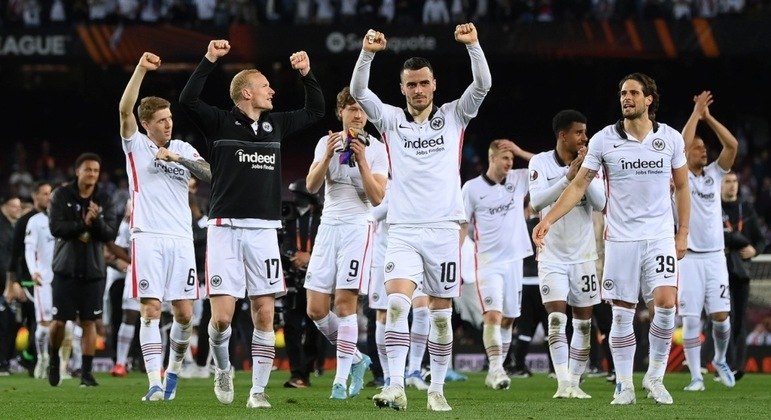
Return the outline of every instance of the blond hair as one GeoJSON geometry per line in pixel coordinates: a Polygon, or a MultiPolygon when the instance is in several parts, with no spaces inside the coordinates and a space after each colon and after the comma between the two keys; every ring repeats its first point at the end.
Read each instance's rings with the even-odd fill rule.
{"type": "Polygon", "coordinates": [[[249,83],[249,77],[253,74],[262,74],[259,70],[253,69],[246,69],[248,70],[243,70],[236,74],[231,81],[229,90],[232,101],[236,104],[243,99],[242,95],[242,91],[249,83]]]}
{"type": "Polygon", "coordinates": [[[496,156],[501,153],[501,144],[506,140],[502,139],[496,139],[491,142],[488,151],[488,156],[489,158],[495,156],[496,156]]]}

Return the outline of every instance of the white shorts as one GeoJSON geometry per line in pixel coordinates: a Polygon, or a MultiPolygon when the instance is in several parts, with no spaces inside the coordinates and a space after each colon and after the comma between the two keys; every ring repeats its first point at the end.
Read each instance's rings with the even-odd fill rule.
{"type": "Polygon", "coordinates": [[[418,286],[423,285],[423,291],[429,296],[445,298],[452,298],[460,295],[460,234],[458,229],[407,226],[403,225],[390,225],[389,229],[384,269],[386,282],[393,279],[408,279],[412,281],[418,286]]]}
{"type": "MultiPolygon", "coordinates": [[[[132,282],[128,280],[124,282],[124,286],[122,304],[122,311],[128,310],[140,312],[140,302],[138,298],[133,298],[131,295],[132,286],[132,282]]],[[[132,267],[133,266],[129,265],[126,272],[126,279],[132,278],[132,267]]]]}
{"type": "Polygon", "coordinates": [[[707,314],[723,312],[730,312],[730,296],[727,266],[725,255],[722,251],[703,253],[697,253],[688,251],[680,263],[680,276],[682,280],[679,285],[678,293],[679,313],[683,316],[701,316],[702,309],[706,309],[707,314]]]}
{"type": "Polygon", "coordinates": [[[582,263],[568,264],[563,264],[551,262],[538,262],[538,270],[540,290],[542,302],[564,301],[572,307],[584,308],[593,306],[601,301],[599,294],[599,282],[597,278],[595,261],[587,261],[582,263]]]}
{"type": "Polygon", "coordinates": [[[52,321],[52,311],[53,307],[52,298],[52,287],[51,282],[46,282],[44,281],[42,285],[34,285],[34,304],[36,319],[38,323],[43,322],[52,321]]]}
{"type": "MultiPolygon", "coordinates": [[[[385,311],[388,307],[388,301],[387,294],[385,290],[384,275],[385,277],[384,267],[375,267],[373,266],[371,270],[368,295],[369,301],[369,307],[372,309],[385,311]]],[[[412,297],[413,300],[427,296],[422,290],[422,285],[417,285],[412,297]]]]}
{"type": "Polygon", "coordinates": [[[153,298],[161,301],[190,300],[199,298],[197,283],[197,277],[193,241],[190,239],[144,235],[135,235],[131,242],[132,260],[132,271],[131,276],[126,275],[132,285],[130,297],[135,298],[153,298]]]}
{"type": "Polygon", "coordinates": [[[605,246],[605,259],[603,279],[600,292],[602,300],[619,300],[630,303],[637,304],[641,292],[647,304],[653,297],[653,292],[657,287],[667,286],[678,287],[678,264],[676,254],[674,237],[663,239],[622,242],[606,241],[605,246]]]}
{"type": "Polygon", "coordinates": [[[222,226],[209,226],[207,236],[206,289],[208,296],[227,295],[239,298],[267,295],[283,296],[286,291],[276,229],[261,228],[251,229],[222,226]]]}
{"type": "Polygon", "coordinates": [[[501,312],[504,317],[511,318],[520,317],[521,311],[522,280],[523,274],[523,264],[522,260],[502,263],[495,263],[489,266],[478,269],[476,275],[476,289],[480,301],[482,312],[495,311],[501,312]]]}
{"type": "Polygon", "coordinates": [[[332,295],[336,289],[359,290],[366,294],[369,288],[373,235],[373,226],[369,223],[365,225],[327,225],[322,223],[319,227],[308,267],[304,286],[307,290],[311,290],[332,295]]]}

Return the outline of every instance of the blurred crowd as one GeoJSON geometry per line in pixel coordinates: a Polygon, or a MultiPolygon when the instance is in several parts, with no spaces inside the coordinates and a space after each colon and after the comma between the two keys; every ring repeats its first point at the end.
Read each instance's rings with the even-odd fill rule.
{"type": "Polygon", "coordinates": [[[9,27],[38,27],[86,22],[101,23],[145,23],[168,22],[179,24],[226,26],[233,22],[256,25],[273,24],[310,24],[325,25],[356,22],[364,25],[385,24],[411,25],[418,24],[444,24],[462,22],[548,22],[565,19],[586,19],[603,20],[637,18],[689,19],[695,17],[714,18],[722,15],[755,14],[768,11],[771,4],[770,0],[0,0],[0,24],[9,27]]]}

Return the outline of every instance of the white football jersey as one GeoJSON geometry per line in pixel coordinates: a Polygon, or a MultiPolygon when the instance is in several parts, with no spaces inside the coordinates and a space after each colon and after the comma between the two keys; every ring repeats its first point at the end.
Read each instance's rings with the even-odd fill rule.
{"type": "Polygon", "coordinates": [[[391,174],[390,200],[392,204],[387,217],[388,223],[415,224],[450,222],[457,223],[465,221],[459,170],[464,132],[469,122],[476,114],[489,89],[491,78],[484,54],[479,44],[466,45],[471,60],[474,82],[467,88],[459,99],[434,108],[427,119],[421,123],[416,122],[406,110],[385,104],[367,87],[370,63],[375,54],[362,51],[355,67],[351,82],[351,93],[363,109],[373,124],[381,133],[387,148],[391,174]]]}
{"type": "MultiPolygon", "coordinates": [[[[335,153],[331,160],[325,176],[325,184],[324,207],[321,219],[322,223],[353,223],[366,224],[371,204],[365,193],[363,182],[358,166],[351,167],[347,164],[340,164],[339,159],[340,153],[335,153]]],[[[370,144],[366,149],[366,159],[373,174],[387,176],[388,170],[388,160],[385,145],[370,135],[370,144]]],[[[315,151],[314,163],[321,162],[324,158],[328,136],[323,136],[317,144],[315,151]]]]}
{"type": "Polygon", "coordinates": [[[53,280],[52,264],[55,240],[50,231],[49,224],[49,219],[47,213],[42,212],[34,215],[29,219],[26,229],[24,242],[25,244],[25,251],[24,255],[30,274],[36,273],[41,273],[44,282],[49,283],[53,280]]]}
{"type": "MultiPolygon", "coordinates": [[[[129,139],[123,139],[122,144],[127,159],[126,166],[133,205],[130,225],[132,234],[147,233],[192,238],[192,218],[188,198],[188,181],[191,176],[190,171],[177,163],[161,161],[155,158],[159,148],[144,134],[137,131],[129,139]]],[[[170,151],[190,160],[198,160],[202,159],[194,147],[188,143],[180,140],[171,140],[165,147],[170,151]]]]}
{"type": "Polygon", "coordinates": [[[724,240],[721,195],[721,187],[722,179],[728,171],[719,167],[716,161],[703,168],[702,176],[696,176],[689,169],[688,177],[691,194],[691,206],[688,239],[688,249],[699,252],[722,251],[724,247],[724,240]]]}
{"type": "Polygon", "coordinates": [[[619,122],[606,127],[592,137],[582,167],[597,171],[603,169],[606,182],[607,202],[605,213],[606,223],[604,239],[615,241],[635,241],[668,238],[674,237],[674,221],[670,196],[670,181],[672,170],[685,166],[684,140],[678,131],[664,124],[654,122],[653,128],[641,142],[630,138],[623,128],[623,122],[619,122]]]}
{"type": "Polygon", "coordinates": [[[533,253],[524,216],[524,199],[528,192],[528,173],[526,169],[509,170],[506,178],[500,183],[496,183],[484,174],[465,183],[462,189],[462,194],[466,215],[473,229],[477,268],[482,268],[492,264],[510,262],[523,259],[533,253]]]}
{"type": "MultiPolygon", "coordinates": [[[[592,217],[592,210],[602,211],[605,205],[605,193],[600,170],[595,178],[590,184],[586,193],[579,203],[564,216],[551,226],[544,245],[538,252],[537,261],[574,264],[598,259],[596,249],[592,217]]],[[[529,180],[530,206],[543,216],[548,212],[570,182],[566,177],[570,166],[561,161],[555,149],[536,154],[529,162],[529,180]]]]}

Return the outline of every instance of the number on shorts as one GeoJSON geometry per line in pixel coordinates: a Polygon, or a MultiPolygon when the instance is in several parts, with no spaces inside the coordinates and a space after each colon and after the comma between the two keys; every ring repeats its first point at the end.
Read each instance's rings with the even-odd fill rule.
{"type": "Polygon", "coordinates": [[[268,279],[275,278],[279,278],[279,260],[278,258],[274,258],[272,259],[266,259],[265,261],[267,276],[268,279]],[[271,270],[271,266],[273,266],[273,275],[271,270]]]}
{"type": "Polygon", "coordinates": [[[720,285],[721,292],[720,297],[720,298],[727,299],[729,298],[729,290],[726,285],[720,285]]]}
{"type": "Polygon", "coordinates": [[[446,262],[440,264],[441,268],[441,275],[440,280],[441,282],[454,283],[456,280],[456,262],[446,262]]]}
{"type": "Polygon", "coordinates": [[[665,271],[668,273],[675,273],[675,258],[672,256],[666,256],[660,255],[655,257],[658,264],[658,266],[655,271],[657,273],[661,273],[665,271]]]}
{"type": "Polygon", "coordinates": [[[194,286],[195,284],[196,279],[195,270],[196,269],[192,268],[189,270],[189,274],[187,280],[187,285],[190,286],[194,286]]]}
{"type": "Polygon", "coordinates": [[[359,261],[357,260],[351,260],[350,265],[350,270],[348,274],[349,277],[354,278],[357,276],[359,269],[359,261]]]}
{"type": "Polygon", "coordinates": [[[580,278],[583,283],[583,286],[581,290],[583,292],[593,292],[597,291],[596,274],[590,275],[584,275],[580,278]]]}

